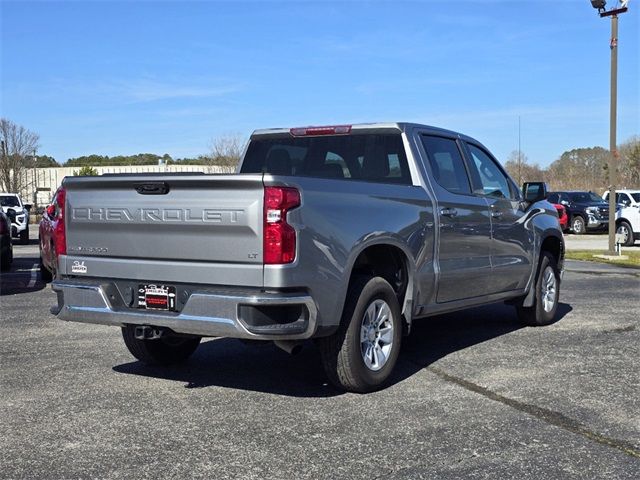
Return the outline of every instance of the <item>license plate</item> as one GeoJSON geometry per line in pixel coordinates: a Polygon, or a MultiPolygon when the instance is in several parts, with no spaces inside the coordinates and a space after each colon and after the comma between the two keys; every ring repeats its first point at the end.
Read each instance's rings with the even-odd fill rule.
{"type": "Polygon", "coordinates": [[[171,286],[150,284],[146,285],[140,284],[138,290],[138,308],[142,308],[156,310],[164,310],[175,311],[176,291],[175,287],[171,286]]]}

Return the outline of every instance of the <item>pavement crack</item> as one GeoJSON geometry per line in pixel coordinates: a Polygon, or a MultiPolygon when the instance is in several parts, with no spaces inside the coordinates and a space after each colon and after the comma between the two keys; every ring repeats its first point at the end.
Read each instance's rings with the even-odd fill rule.
{"type": "Polygon", "coordinates": [[[425,368],[447,382],[455,384],[475,393],[482,395],[485,397],[511,407],[517,410],[533,416],[547,423],[579,435],[603,445],[617,449],[630,456],[640,459],[640,449],[628,442],[603,435],[589,429],[577,421],[558,412],[548,409],[509,398],[494,392],[486,388],[459,377],[447,373],[439,368],[433,366],[429,366],[425,368]]]}

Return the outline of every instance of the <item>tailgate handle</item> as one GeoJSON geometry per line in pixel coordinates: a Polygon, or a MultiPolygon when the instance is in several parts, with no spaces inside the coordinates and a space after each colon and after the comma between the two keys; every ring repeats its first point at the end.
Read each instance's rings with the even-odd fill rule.
{"type": "Polygon", "coordinates": [[[165,182],[149,182],[145,183],[140,183],[135,185],[135,189],[139,194],[148,195],[163,195],[169,193],[169,185],[165,182]]]}

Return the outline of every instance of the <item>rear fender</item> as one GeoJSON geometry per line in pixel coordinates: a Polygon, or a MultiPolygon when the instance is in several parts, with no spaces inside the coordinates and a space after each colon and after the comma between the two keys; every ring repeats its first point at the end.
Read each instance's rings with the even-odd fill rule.
{"type": "MultiPolygon", "coordinates": [[[[369,235],[368,237],[360,240],[353,249],[349,258],[345,275],[343,279],[342,291],[347,292],[352,278],[355,264],[359,256],[368,248],[375,246],[386,246],[395,247],[403,253],[407,274],[407,283],[401,308],[402,316],[409,331],[411,325],[413,312],[413,305],[417,286],[414,281],[416,273],[415,259],[406,244],[399,238],[390,233],[378,233],[369,235]]],[[[346,300],[346,293],[342,298],[340,312],[343,311],[346,300]]]]}

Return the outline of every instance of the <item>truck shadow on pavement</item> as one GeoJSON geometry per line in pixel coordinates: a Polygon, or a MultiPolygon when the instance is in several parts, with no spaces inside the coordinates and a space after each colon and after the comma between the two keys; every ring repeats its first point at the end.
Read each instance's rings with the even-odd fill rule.
{"type": "MultiPolygon", "coordinates": [[[[452,313],[415,322],[410,336],[405,339],[400,357],[403,361],[401,367],[407,367],[410,375],[421,369],[426,367],[453,352],[462,350],[523,328],[547,328],[545,327],[527,327],[519,323],[516,316],[515,308],[504,304],[496,304],[452,313]]],[[[555,323],[560,322],[573,308],[565,303],[559,303],[555,323]]],[[[402,381],[406,376],[399,368],[397,373],[402,381]]]]}
{"type": "MultiPolygon", "coordinates": [[[[114,366],[113,371],[120,373],[176,381],[184,384],[184,388],[204,388],[212,386],[298,397],[330,397],[343,394],[328,383],[321,364],[318,351],[313,342],[307,342],[300,354],[292,356],[280,350],[271,343],[247,345],[236,339],[223,338],[203,341],[189,361],[182,365],[170,367],[151,367],[137,361],[114,366]]],[[[523,328],[517,321],[514,308],[500,304],[488,306],[417,321],[410,336],[404,338],[399,360],[389,385],[399,383],[447,355],[523,328]]],[[[558,321],[571,311],[571,307],[566,304],[559,304],[558,321]]]]}

